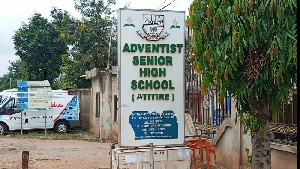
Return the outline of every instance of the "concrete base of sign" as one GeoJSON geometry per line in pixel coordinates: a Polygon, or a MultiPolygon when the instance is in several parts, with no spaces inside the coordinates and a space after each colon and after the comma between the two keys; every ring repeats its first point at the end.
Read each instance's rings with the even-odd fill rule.
{"type": "MultiPolygon", "coordinates": [[[[135,149],[121,148],[116,148],[112,150],[112,169],[151,169],[151,156],[149,147],[140,147],[135,149]]],[[[158,147],[153,148],[154,166],[155,169],[172,169],[176,168],[185,169],[190,169],[190,164],[191,150],[187,147],[174,147],[170,148],[158,147]]]]}

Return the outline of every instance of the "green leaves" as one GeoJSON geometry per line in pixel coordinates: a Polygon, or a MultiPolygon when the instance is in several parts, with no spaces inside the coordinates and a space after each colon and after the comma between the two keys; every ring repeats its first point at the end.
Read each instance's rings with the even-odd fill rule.
{"type": "Polygon", "coordinates": [[[52,16],[55,19],[54,24],[58,25],[57,29],[59,30],[60,34],[69,47],[69,53],[73,56],[70,58],[66,57],[63,61],[61,68],[62,72],[64,72],[64,83],[69,87],[90,87],[91,84],[83,78],[79,77],[85,73],[85,71],[95,68],[104,69],[109,64],[113,64],[116,65],[117,47],[116,33],[115,32],[116,19],[107,19],[105,16],[111,15],[111,10],[108,5],[114,4],[114,1],[108,1],[107,3],[102,0],[91,1],[89,0],[75,0],[76,5],[75,6],[78,11],[82,14],[83,19],[79,20],[72,17],[67,13],[63,13],[63,19],[58,11],[53,9],[52,16]],[[108,57],[109,55],[115,58],[110,58],[110,62],[108,63],[108,57]],[[111,43],[111,50],[108,49],[109,43],[111,43]]]}
{"type": "Polygon", "coordinates": [[[94,68],[98,68],[103,69],[108,63],[108,55],[115,57],[110,59],[109,64],[116,65],[117,47],[116,31],[110,31],[115,30],[116,18],[108,19],[103,16],[108,16],[112,13],[110,5],[115,4],[115,0],[110,0],[106,1],[102,0],[75,0],[75,7],[82,15],[82,19],[78,20],[73,17],[66,11],[54,7],[51,11],[52,21],[49,21],[36,12],[29,20],[28,24],[23,24],[15,33],[13,37],[16,53],[22,60],[23,67],[22,74],[18,77],[24,80],[43,80],[43,72],[38,70],[45,68],[47,72],[47,79],[51,83],[56,78],[62,79],[65,88],[86,87],[90,87],[90,82],[79,76],[85,74],[85,71],[94,68]],[[108,43],[111,43],[111,51],[108,50],[108,43]]]}
{"type": "Polygon", "coordinates": [[[67,52],[67,47],[65,43],[59,38],[59,34],[52,23],[48,22],[47,19],[42,17],[41,14],[35,13],[33,17],[29,19],[29,23],[24,25],[16,31],[13,37],[14,42],[17,55],[21,58],[25,65],[24,68],[23,80],[44,80],[44,73],[39,69],[45,69],[47,75],[47,79],[52,84],[53,79],[57,77],[60,73],[59,68],[61,64],[61,55],[67,52]]]}
{"type": "Polygon", "coordinates": [[[252,156],[248,148],[245,148],[245,151],[247,155],[247,162],[251,164],[252,162],[252,156]]]}
{"type": "MultiPolygon", "coordinates": [[[[296,4],[296,0],[276,1],[264,0],[247,2],[238,0],[221,2],[222,1],[210,1],[203,0],[199,1],[194,1],[191,6],[192,10],[189,19],[191,25],[188,27],[198,36],[192,42],[197,49],[197,53],[203,53],[208,49],[210,53],[210,59],[199,59],[199,64],[203,67],[204,81],[205,85],[217,85],[218,90],[228,89],[236,98],[241,112],[246,113],[250,113],[250,102],[252,98],[260,99],[264,91],[267,95],[267,100],[271,106],[272,112],[279,112],[278,104],[288,96],[288,91],[292,89],[292,83],[296,82],[295,75],[297,71],[297,28],[296,23],[297,19],[296,14],[297,9],[296,4]],[[247,57],[254,54],[259,58],[266,58],[265,63],[259,70],[253,70],[253,72],[259,72],[258,77],[251,85],[247,86],[247,79],[245,76],[245,66],[250,63],[245,61],[247,57]],[[206,25],[206,30],[199,28],[195,28],[200,26],[206,25]],[[218,31],[214,31],[217,27],[221,27],[218,31]],[[208,3],[210,8],[206,8],[208,3]]],[[[259,60],[250,67],[254,69],[260,65],[263,59],[259,60]]],[[[260,127],[254,124],[255,129],[260,127]]],[[[249,120],[248,116],[244,118],[249,120]]]]}

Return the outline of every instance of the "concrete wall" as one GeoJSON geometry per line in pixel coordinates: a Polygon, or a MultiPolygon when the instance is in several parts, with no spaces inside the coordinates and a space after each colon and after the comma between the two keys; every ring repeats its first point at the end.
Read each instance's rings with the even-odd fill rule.
{"type": "Polygon", "coordinates": [[[118,129],[119,125],[118,127],[118,122],[113,122],[113,124],[112,129],[113,127],[112,132],[113,135],[112,136],[112,141],[117,142],[118,142],[118,129]]]}
{"type": "Polygon", "coordinates": [[[78,95],[79,103],[80,114],[79,118],[81,122],[82,128],[82,129],[86,130],[90,129],[90,116],[92,111],[91,110],[91,89],[87,88],[88,89],[72,89],[68,90],[68,94],[71,95],[78,95]]]}
{"type": "Polygon", "coordinates": [[[113,102],[112,107],[112,140],[115,142],[119,141],[118,140],[118,83],[117,68],[118,67],[114,66],[112,68],[112,104],[113,102]],[[116,118],[115,115],[115,106],[116,108],[116,118]],[[116,98],[113,96],[117,96],[116,101],[114,99],[116,98]],[[117,103],[116,104],[116,105],[113,104],[117,103]],[[116,119],[116,121],[113,120],[116,119]]]}
{"type": "Polygon", "coordinates": [[[110,140],[112,140],[112,96],[112,75],[110,72],[102,71],[99,73],[100,79],[100,94],[101,94],[100,98],[101,102],[100,111],[100,140],[104,142],[110,140]]]}
{"type": "Polygon", "coordinates": [[[295,146],[284,145],[276,143],[271,143],[271,168],[274,169],[296,169],[297,167],[297,147],[295,146]]]}
{"type": "Polygon", "coordinates": [[[91,70],[87,72],[86,71],[87,77],[91,79],[92,86],[91,91],[91,99],[90,104],[91,102],[90,108],[91,106],[90,121],[90,128],[94,135],[98,136],[99,138],[100,134],[100,122],[99,117],[96,117],[96,95],[97,91],[100,91],[100,82],[98,74],[99,73],[99,69],[96,68],[91,70]]]}
{"type": "Polygon", "coordinates": [[[118,96],[117,67],[113,66],[111,71],[99,71],[99,69],[95,68],[91,70],[86,72],[87,79],[91,79],[92,86],[91,93],[92,99],[91,103],[92,111],[90,120],[92,132],[99,137],[100,140],[104,142],[112,140],[117,142],[118,138],[118,125],[117,121],[114,121],[115,103],[114,96],[118,96]],[[100,93],[100,117],[96,117],[96,105],[97,107],[96,98],[97,93],[100,93]]]}
{"type": "MultiPolygon", "coordinates": [[[[252,150],[251,141],[251,136],[248,134],[243,134],[243,127],[238,118],[235,124],[235,119],[236,109],[232,107],[233,112],[232,113],[232,117],[225,119],[220,127],[218,132],[215,136],[211,141],[213,146],[214,144],[216,149],[217,162],[217,166],[229,169],[247,168],[251,168],[251,165],[247,161],[247,155],[245,151],[247,147],[250,151],[250,155],[252,150]]],[[[278,144],[271,142],[271,165],[272,169],[280,169],[284,168],[289,169],[297,169],[297,147],[295,146],[286,145],[278,144]]],[[[211,155],[211,161],[213,164],[213,159],[211,155]]],[[[234,106],[235,103],[231,104],[234,106]]]]}

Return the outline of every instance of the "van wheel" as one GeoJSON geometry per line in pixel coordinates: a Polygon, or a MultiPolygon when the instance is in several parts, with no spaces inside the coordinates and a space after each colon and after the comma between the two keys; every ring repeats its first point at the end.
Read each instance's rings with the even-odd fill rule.
{"type": "Polygon", "coordinates": [[[6,125],[7,124],[1,123],[0,124],[0,135],[5,135],[6,134],[8,129],[6,125]]]}
{"type": "Polygon", "coordinates": [[[55,128],[55,132],[60,133],[66,133],[68,129],[68,125],[67,122],[63,121],[60,121],[56,123],[55,128]]]}

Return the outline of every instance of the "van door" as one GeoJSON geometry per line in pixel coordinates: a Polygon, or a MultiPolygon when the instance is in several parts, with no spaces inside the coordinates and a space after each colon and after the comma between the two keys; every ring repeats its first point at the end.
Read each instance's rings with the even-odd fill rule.
{"type": "Polygon", "coordinates": [[[1,107],[0,111],[0,115],[2,115],[2,118],[6,120],[5,121],[11,130],[21,129],[21,110],[18,110],[17,106],[17,102],[15,98],[8,98],[9,100],[1,107]]]}
{"type": "Polygon", "coordinates": [[[45,123],[46,121],[46,126],[47,128],[51,128],[53,127],[52,123],[52,111],[47,110],[49,109],[44,110],[44,109],[37,108],[35,109],[27,109],[25,112],[23,118],[24,116],[25,120],[27,119],[28,124],[24,126],[28,126],[28,129],[44,129],[45,127],[45,123]]]}
{"type": "Polygon", "coordinates": [[[54,124],[53,119],[54,121],[53,116],[53,110],[50,106],[50,108],[46,109],[47,123],[47,128],[53,128],[54,126],[54,124]]]}

